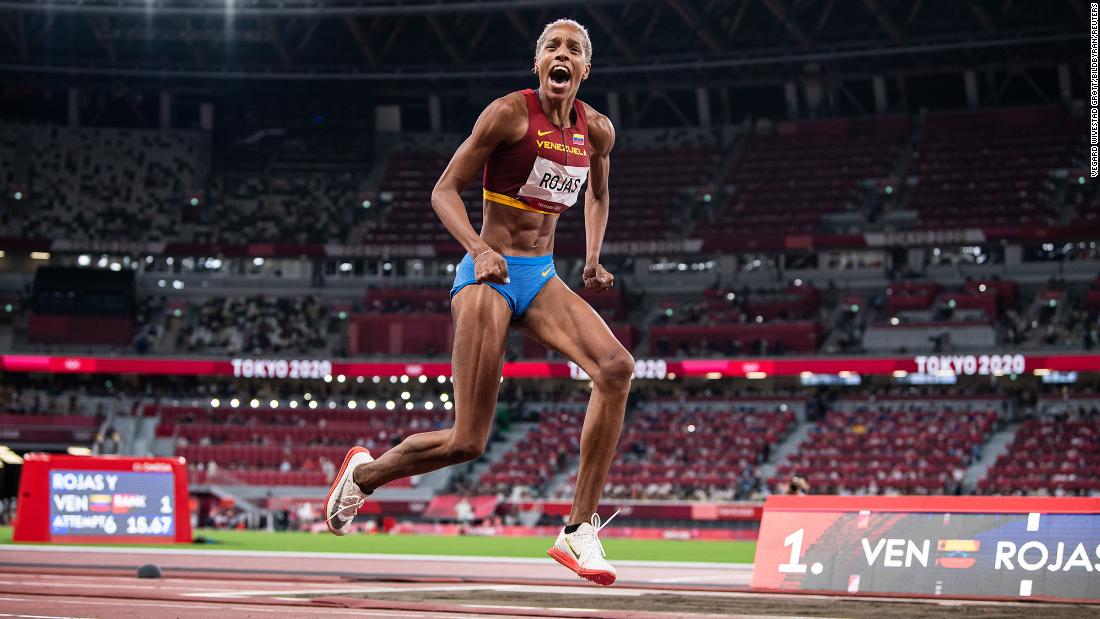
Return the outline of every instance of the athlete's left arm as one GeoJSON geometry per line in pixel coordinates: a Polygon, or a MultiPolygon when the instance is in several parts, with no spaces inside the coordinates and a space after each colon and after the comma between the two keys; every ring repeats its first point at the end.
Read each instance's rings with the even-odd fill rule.
{"type": "Polygon", "coordinates": [[[599,260],[607,224],[609,208],[608,176],[609,172],[609,155],[615,143],[615,130],[609,118],[588,107],[587,112],[590,143],[590,170],[588,186],[586,191],[584,212],[586,236],[586,259],[582,277],[585,287],[597,291],[606,290],[614,285],[614,276],[604,269],[599,260]]]}

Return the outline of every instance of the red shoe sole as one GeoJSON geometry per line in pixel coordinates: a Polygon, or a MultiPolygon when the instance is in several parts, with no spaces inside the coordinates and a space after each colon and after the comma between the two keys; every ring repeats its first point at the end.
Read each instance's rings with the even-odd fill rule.
{"type": "Polygon", "coordinates": [[[608,586],[613,584],[616,580],[616,575],[610,572],[595,570],[589,570],[581,568],[574,558],[554,546],[547,551],[548,555],[562,565],[575,573],[582,578],[603,586],[608,586]]]}
{"type": "Polygon", "coordinates": [[[369,456],[369,450],[363,447],[356,446],[350,449],[343,462],[330,489],[327,494],[324,503],[324,508],[326,512],[326,525],[330,532],[336,535],[340,535],[333,529],[331,519],[328,513],[328,507],[332,494],[336,491],[338,486],[343,478],[347,467],[352,457],[356,454],[366,452],[369,456]]]}

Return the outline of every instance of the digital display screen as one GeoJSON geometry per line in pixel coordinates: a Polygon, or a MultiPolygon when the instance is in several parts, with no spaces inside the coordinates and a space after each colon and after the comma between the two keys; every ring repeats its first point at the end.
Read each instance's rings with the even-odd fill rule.
{"type": "MultiPolygon", "coordinates": [[[[762,588],[849,593],[902,593],[937,596],[985,596],[997,598],[1055,597],[1065,599],[1100,599],[1100,517],[1100,513],[1044,513],[1040,510],[1058,505],[1058,499],[1032,501],[1034,512],[998,513],[994,498],[937,497],[945,510],[953,509],[946,502],[954,498],[956,511],[932,512],[876,511],[874,501],[888,497],[867,497],[867,509],[852,511],[826,508],[823,503],[834,497],[809,497],[818,501],[812,511],[774,507],[765,509],[754,563],[753,586],[762,588]],[[974,507],[967,502],[983,503],[989,513],[962,511],[974,507]]],[[[928,497],[897,497],[914,504],[928,497]]],[[[996,498],[1003,503],[1016,497],[996,498]]],[[[835,497],[846,500],[858,497],[835,497]]]]}
{"type": "Polygon", "coordinates": [[[133,536],[170,537],[175,535],[174,475],[170,472],[126,472],[58,469],[49,471],[50,534],[54,536],[133,536]]]}

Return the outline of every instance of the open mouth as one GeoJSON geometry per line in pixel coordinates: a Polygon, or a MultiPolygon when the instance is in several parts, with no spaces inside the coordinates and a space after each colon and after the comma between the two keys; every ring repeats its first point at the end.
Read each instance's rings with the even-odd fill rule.
{"type": "Polygon", "coordinates": [[[570,79],[571,73],[567,67],[559,65],[552,68],[549,73],[549,79],[552,84],[557,85],[564,85],[568,83],[570,79]]]}

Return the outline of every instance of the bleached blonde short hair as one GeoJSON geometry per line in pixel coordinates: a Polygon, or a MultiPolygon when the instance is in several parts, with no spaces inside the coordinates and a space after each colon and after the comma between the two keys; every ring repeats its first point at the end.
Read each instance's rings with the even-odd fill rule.
{"type": "Polygon", "coordinates": [[[562,18],[547,24],[536,42],[535,53],[536,58],[544,45],[550,31],[556,27],[565,25],[573,27],[579,31],[582,37],[582,50],[586,63],[591,63],[592,55],[592,45],[589,33],[586,27],[573,19],[562,18]]]}

